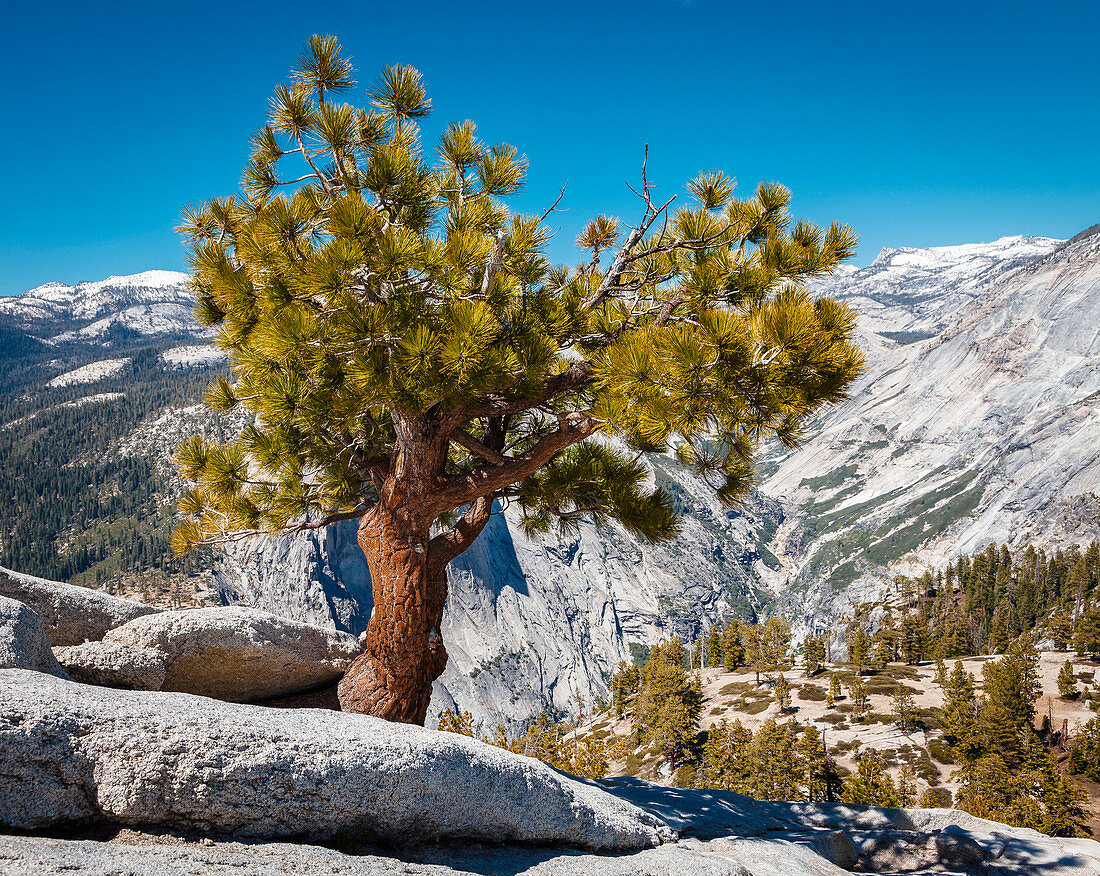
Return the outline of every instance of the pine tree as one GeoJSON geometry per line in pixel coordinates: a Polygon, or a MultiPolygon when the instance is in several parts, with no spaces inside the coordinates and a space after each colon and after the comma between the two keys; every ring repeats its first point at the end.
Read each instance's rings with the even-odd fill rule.
{"type": "Polygon", "coordinates": [[[783,673],[780,672],[775,682],[773,694],[775,702],[780,712],[785,712],[789,709],[791,702],[791,692],[790,685],[783,673]]]}
{"type": "Polygon", "coordinates": [[[803,643],[803,665],[807,676],[811,676],[822,670],[824,666],[826,648],[824,637],[807,636],[803,643]]]}
{"type": "Polygon", "coordinates": [[[736,198],[731,178],[706,172],[687,185],[694,203],[674,211],[672,198],[657,202],[643,163],[639,213],[632,226],[601,214],[576,239],[585,257],[575,267],[552,267],[545,254],[553,205],[539,216],[514,215],[504,203],[524,186],[528,163],[513,146],[483,144],[472,121],[447,125],[429,166],[417,123],[433,109],[420,74],[408,66],[386,67],[371,88],[369,108],[342,102],[357,84],[335,38],[314,36],[290,82],[276,87],[269,122],[256,135],[240,193],[185,212],[198,316],[230,354],[234,380],[218,379],[206,399],[219,412],[242,405],[250,422],[239,437],[224,442],[196,436],[181,444],[175,457],[190,487],[179,503],[184,517],[172,540],[176,552],[243,538],[315,529],[356,518],[375,596],[363,651],[339,684],[342,708],[422,724],[433,682],[447,663],[440,627],[447,594],[446,565],[473,543],[502,501],[516,504],[531,535],[615,520],[638,537],[655,540],[676,534],[672,497],[647,485],[647,468],[636,454],[671,450],[733,504],[750,486],[756,445],[770,436],[794,446],[808,417],[841,398],[863,366],[850,307],[806,292],[805,281],[826,274],[855,251],[856,238],[848,228],[790,221],[786,188],[764,183],[748,198],[736,198]]]}
{"type": "Polygon", "coordinates": [[[703,753],[703,779],[704,787],[747,793],[752,770],[749,760],[749,749],[752,743],[752,733],[736,720],[730,725],[724,719],[709,730],[703,753]]]}
{"type": "Polygon", "coordinates": [[[872,651],[871,664],[874,668],[881,671],[890,663],[894,656],[894,649],[892,639],[889,634],[885,634],[881,631],[875,637],[872,651]]]}
{"type": "Polygon", "coordinates": [[[901,805],[896,787],[886,770],[883,758],[873,748],[861,752],[857,770],[844,784],[842,799],[849,803],[895,808],[901,805]]]}
{"type": "Polygon", "coordinates": [[[856,620],[847,627],[845,638],[848,651],[848,660],[857,666],[857,671],[862,671],[867,662],[870,652],[870,639],[862,622],[856,620]]]}
{"type": "Polygon", "coordinates": [[[1077,697],[1079,692],[1077,680],[1073,670],[1073,665],[1068,659],[1061,668],[1057,677],[1057,684],[1060,695],[1064,698],[1071,699],[1077,697]]]}
{"type": "Polygon", "coordinates": [[[854,714],[857,719],[862,719],[867,713],[869,708],[869,704],[867,688],[865,683],[861,677],[857,676],[850,686],[849,691],[854,709],[854,714]]]}
{"type": "Polygon", "coordinates": [[[826,697],[826,702],[828,707],[834,706],[842,694],[839,674],[833,673],[830,678],[830,682],[826,697]]]}
{"type": "Polygon", "coordinates": [[[640,674],[639,691],[637,698],[635,729],[644,740],[659,747],[674,770],[682,753],[694,743],[702,700],[702,693],[698,679],[689,674],[685,667],[685,649],[677,638],[655,647],[640,674]]]}
{"type": "Polygon", "coordinates": [[[612,704],[616,718],[623,718],[627,705],[637,692],[639,680],[639,669],[633,662],[620,661],[612,678],[611,686],[612,704]]]}
{"type": "Polygon", "coordinates": [[[796,749],[796,772],[801,777],[802,785],[801,798],[811,802],[835,802],[839,800],[842,789],[842,784],[837,771],[835,763],[827,753],[821,733],[812,725],[802,726],[796,749]]]}
{"type": "Polygon", "coordinates": [[[762,634],[762,628],[758,625],[746,625],[743,634],[743,639],[746,662],[753,667],[755,674],[755,684],[759,688],[761,671],[767,664],[767,647],[762,634]]]}
{"type": "Polygon", "coordinates": [[[973,676],[965,670],[961,662],[956,661],[954,668],[944,688],[944,704],[941,711],[941,722],[944,733],[950,743],[954,744],[966,738],[972,730],[977,715],[977,704],[973,676]]]}
{"type": "Polygon", "coordinates": [[[1100,657],[1100,603],[1089,607],[1078,620],[1074,635],[1074,646],[1079,656],[1100,657]]]}
{"type": "Polygon", "coordinates": [[[778,667],[785,666],[788,662],[792,638],[792,631],[789,621],[782,616],[776,615],[769,618],[762,631],[763,653],[765,663],[771,666],[778,667]]]}
{"type": "Polygon", "coordinates": [[[745,649],[743,641],[742,625],[735,621],[724,629],[721,636],[722,666],[726,671],[731,671],[745,664],[745,649]]]}
{"type": "Polygon", "coordinates": [[[706,666],[709,668],[718,668],[722,663],[722,652],[721,637],[717,626],[712,626],[709,633],[707,645],[707,651],[706,666]]]}
{"type": "Polygon", "coordinates": [[[911,691],[903,686],[899,686],[894,696],[892,705],[895,722],[902,732],[911,732],[919,727],[919,713],[911,691]]]}
{"type": "Polygon", "coordinates": [[[798,798],[798,781],[795,743],[796,734],[792,723],[781,724],[770,718],[756,733],[751,750],[750,761],[752,768],[749,793],[758,800],[793,800],[798,798]]]}

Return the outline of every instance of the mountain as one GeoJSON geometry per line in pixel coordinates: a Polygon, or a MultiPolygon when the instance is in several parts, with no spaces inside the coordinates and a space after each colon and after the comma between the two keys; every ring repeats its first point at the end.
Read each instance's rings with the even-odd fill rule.
{"type": "Polygon", "coordinates": [[[176,272],[153,270],[138,274],[92,282],[83,281],[71,286],[59,283],[48,283],[17,296],[0,299],[0,325],[19,329],[54,344],[97,342],[107,346],[125,341],[155,337],[188,337],[209,334],[196,324],[192,313],[194,297],[187,287],[188,275],[176,272]]]}
{"type": "Polygon", "coordinates": [[[771,589],[790,612],[818,624],[855,599],[873,598],[895,573],[915,573],[991,543],[1058,545],[1100,536],[1096,494],[1100,487],[1100,237],[1091,232],[1066,243],[1043,238],[1005,238],[991,244],[921,250],[886,250],[868,267],[831,278],[819,288],[852,302],[859,310],[868,368],[846,402],[817,419],[811,439],[799,451],[769,456],[759,490],[780,500],[786,518],[770,548],[783,566],[771,576],[771,589]]]}
{"type": "MultiPolygon", "coordinates": [[[[432,714],[450,706],[471,711],[482,724],[516,726],[544,709],[569,713],[577,693],[589,702],[606,693],[606,681],[617,662],[671,634],[693,639],[722,617],[786,612],[799,630],[830,629],[853,602],[877,598],[897,573],[913,573],[994,541],[1056,545],[1096,538],[1100,464],[1100,342],[1094,314],[1100,311],[1100,237],[1094,228],[1071,241],[1018,237],[967,246],[884,250],[870,267],[842,270],[817,286],[857,306],[868,367],[847,401],[818,416],[800,450],[764,449],[759,468],[759,487],[742,510],[721,508],[708,487],[665,455],[651,460],[652,476],[673,494],[685,519],[681,539],[658,547],[641,544],[614,525],[600,532],[588,526],[564,541],[530,542],[520,533],[513,508],[501,508],[472,549],[452,564],[444,634],[452,658],[433,695],[432,714]]],[[[351,522],[306,535],[241,544],[218,556],[176,561],[165,553],[178,481],[168,459],[175,442],[194,431],[231,435],[244,421],[210,414],[200,403],[204,386],[226,366],[189,314],[191,299],[181,274],[148,273],[69,287],[51,284],[0,303],[0,330],[20,343],[0,378],[0,564],[45,576],[125,589],[153,601],[212,598],[255,604],[276,612],[358,633],[370,618],[370,582],[351,522]]]]}

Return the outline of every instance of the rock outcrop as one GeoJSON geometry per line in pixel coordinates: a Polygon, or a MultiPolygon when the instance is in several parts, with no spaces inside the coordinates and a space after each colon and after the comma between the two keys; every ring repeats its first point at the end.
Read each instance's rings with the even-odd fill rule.
{"type": "Polygon", "coordinates": [[[51,651],[50,641],[37,614],[27,606],[15,600],[0,596],[0,669],[25,669],[48,674],[63,678],[68,678],[51,651]]]}
{"type": "Polygon", "coordinates": [[[595,849],[622,850],[649,847],[673,835],[658,819],[598,789],[565,776],[539,762],[463,737],[362,716],[310,709],[284,710],[225,703],[180,693],[119,691],[79,684],[24,670],[2,670],[0,708],[0,827],[27,829],[101,824],[188,829],[238,837],[365,838],[399,843],[448,837],[472,838],[496,842],[561,843],[595,849]]]}
{"type": "Polygon", "coordinates": [[[236,702],[283,696],[324,686],[339,678],[361,650],[357,638],[347,633],[279,617],[260,610],[234,606],[163,612],[138,618],[106,634],[103,645],[135,649],[135,653],[150,652],[163,663],[164,672],[160,690],[185,692],[236,702]]]}
{"type": "Polygon", "coordinates": [[[130,600],[114,597],[101,591],[36,577],[0,567],[0,595],[22,602],[39,615],[54,647],[75,645],[102,639],[107,632],[136,618],[160,611],[160,609],[130,600]]]}
{"type": "Polygon", "coordinates": [[[560,846],[540,847],[489,845],[455,839],[437,844],[411,834],[397,859],[378,847],[352,845],[353,856],[313,845],[282,843],[245,843],[167,834],[153,835],[122,830],[110,842],[66,841],[42,837],[0,836],[0,869],[15,876],[42,876],[60,871],[76,876],[130,876],[134,873],[155,873],[159,876],[236,876],[243,871],[258,876],[311,876],[318,873],[365,876],[617,876],[841,876],[852,871],[890,874],[913,873],[929,876],[1097,876],[1100,872],[1100,844],[1090,840],[1052,838],[1027,829],[1015,829],[948,810],[886,810],[863,806],[761,803],[731,793],[663,788],[635,781],[611,789],[650,813],[677,823],[684,832],[679,840],[636,851],[609,855],[560,846]]]}
{"type": "Polygon", "coordinates": [[[98,641],[76,646],[64,647],[53,649],[58,661],[73,680],[86,684],[136,690],[159,690],[164,682],[166,669],[164,656],[158,652],[111,642],[98,641]]]}

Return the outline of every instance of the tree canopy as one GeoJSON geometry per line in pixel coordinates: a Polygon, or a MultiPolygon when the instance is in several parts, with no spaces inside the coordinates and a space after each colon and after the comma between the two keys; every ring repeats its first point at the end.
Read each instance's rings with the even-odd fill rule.
{"type": "Polygon", "coordinates": [[[485,145],[472,121],[448,123],[429,154],[418,126],[433,109],[420,73],[407,66],[385,67],[368,91],[367,107],[341,101],[357,89],[352,68],[333,37],[313,37],[291,81],[275,88],[268,123],[256,134],[239,195],[214,199],[184,215],[200,317],[230,354],[234,377],[212,386],[207,401],[223,412],[242,404],[253,416],[241,436],[222,443],[195,436],[178,448],[178,462],[192,486],[180,505],[187,517],[175,534],[177,551],[257,533],[304,529],[363,514],[377,502],[382,485],[411,462],[402,452],[414,427],[430,420],[442,444],[430,472],[433,519],[449,525],[455,511],[487,498],[517,501],[531,533],[614,517],[643,538],[668,537],[676,529],[672,505],[663,491],[648,489],[637,451],[675,450],[681,461],[706,477],[726,501],[735,502],[750,486],[754,446],[769,436],[793,445],[807,416],[840,398],[863,362],[853,340],[855,314],[836,300],[811,296],[801,285],[851,256],[857,238],[848,228],[791,221],[787,188],[766,182],[745,198],[734,197],[734,180],[720,172],[706,172],[688,184],[691,203],[673,211],[673,198],[657,202],[643,164],[636,224],[597,215],[576,239],[585,256],[574,266],[552,266],[545,255],[553,208],[539,215],[514,214],[505,201],[524,186],[528,161],[512,145],[485,145]],[[587,440],[598,433],[621,442],[587,440]]]}

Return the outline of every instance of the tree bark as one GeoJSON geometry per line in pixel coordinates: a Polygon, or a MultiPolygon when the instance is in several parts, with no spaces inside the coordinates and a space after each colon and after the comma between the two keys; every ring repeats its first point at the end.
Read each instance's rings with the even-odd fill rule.
{"type": "Polygon", "coordinates": [[[431,562],[429,547],[432,521],[418,513],[418,503],[400,489],[387,490],[378,505],[361,520],[357,537],[371,572],[374,607],[365,635],[365,647],[338,685],[341,710],[368,714],[392,721],[417,724],[425,722],[433,681],[442,673],[448,660],[440,629],[447,593],[446,563],[431,562]]]}

